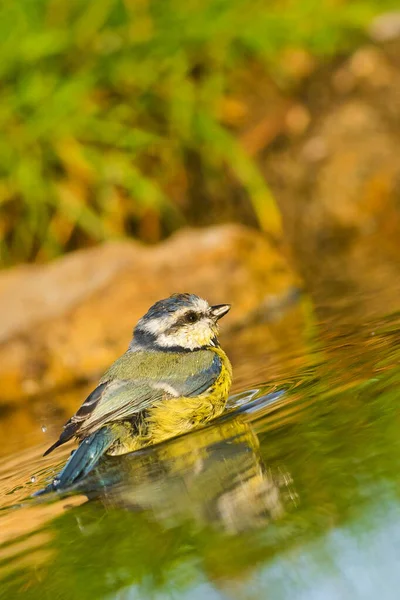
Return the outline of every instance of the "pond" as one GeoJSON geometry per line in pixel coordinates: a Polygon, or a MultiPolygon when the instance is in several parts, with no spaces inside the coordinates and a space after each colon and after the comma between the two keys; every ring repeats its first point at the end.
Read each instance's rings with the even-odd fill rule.
{"type": "MultiPolygon", "coordinates": [[[[1,422],[0,503],[0,598],[9,599],[180,599],[356,600],[396,598],[400,582],[398,559],[400,548],[400,314],[385,314],[387,305],[374,299],[374,310],[354,311],[354,302],[345,302],[342,289],[339,302],[333,294],[319,305],[305,295],[266,324],[254,324],[226,339],[225,346],[233,359],[237,380],[227,414],[203,429],[145,451],[105,460],[73,496],[31,499],[29,495],[51,478],[72,448],[43,459],[41,455],[65,419],[65,397],[48,399],[20,409],[20,415],[30,413],[29,423],[21,436],[12,412],[4,414],[1,422]]],[[[83,390],[71,392],[74,406],[79,405],[83,390]]]]}

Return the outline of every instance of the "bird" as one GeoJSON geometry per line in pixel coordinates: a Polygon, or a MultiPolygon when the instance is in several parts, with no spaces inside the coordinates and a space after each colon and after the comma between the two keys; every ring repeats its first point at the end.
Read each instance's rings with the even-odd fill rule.
{"type": "Polygon", "coordinates": [[[157,301],[137,323],[127,351],[112,364],[78,410],[65,424],[58,440],[45,452],[44,456],[75,437],[80,445],[71,455],[63,469],[44,490],[40,490],[36,495],[46,492],[63,490],[82,480],[97,464],[103,455],[115,456],[138,450],[184,433],[206,423],[224,411],[232,381],[232,369],[230,361],[218,342],[219,321],[231,308],[230,304],[209,305],[206,300],[192,293],[176,293],[167,298],[157,301]]]}

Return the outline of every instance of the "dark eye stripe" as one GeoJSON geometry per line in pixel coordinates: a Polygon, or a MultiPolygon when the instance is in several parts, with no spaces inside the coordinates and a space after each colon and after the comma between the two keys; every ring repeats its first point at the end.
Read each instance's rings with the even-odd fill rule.
{"type": "Polygon", "coordinates": [[[202,319],[205,315],[206,314],[201,313],[197,313],[194,311],[187,311],[187,312],[180,316],[175,323],[174,323],[164,332],[167,334],[173,333],[179,330],[182,326],[195,323],[202,319]],[[187,317],[190,314],[196,315],[197,319],[194,321],[189,321],[187,317]]]}

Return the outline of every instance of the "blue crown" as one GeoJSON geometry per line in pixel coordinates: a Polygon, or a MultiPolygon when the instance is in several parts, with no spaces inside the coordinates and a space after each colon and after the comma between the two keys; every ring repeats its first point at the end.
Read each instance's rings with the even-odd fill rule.
{"type": "Polygon", "coordinates": [[[183,307],[191,307],[195,301],[199,299],[198,295],[186,293],[176,293],[165,299],[158,301],[152,306],[150,308],[144,316],[143,318],[144,320],[156,318],[163,316],[167,312],[172,313],[179,309],[183,307]]]}

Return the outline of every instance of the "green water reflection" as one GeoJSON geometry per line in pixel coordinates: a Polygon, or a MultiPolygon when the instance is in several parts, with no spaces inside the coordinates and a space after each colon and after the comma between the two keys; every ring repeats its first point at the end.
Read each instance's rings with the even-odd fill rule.
{"type": "Polygon", "coordinates": [[[149,451],[106,461],[86,483],[77,497],[27,503],[1,512],[0,527],[6,528],[15,519],[38,524],[3,539],[0,554],[0,597],[80,599],[99,598],[216,598],[316,599],[397,598],[400,576],[397,564],[400,550],[400,410],[400,316],[394,315],[351,328],[341,324],[330,330],[329,325],[320,328],[308,362],[282,384],[283,394],[270,396],[268,386],[232,398],[230,413],[212,426],[149,451]]]}

